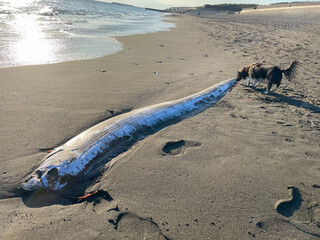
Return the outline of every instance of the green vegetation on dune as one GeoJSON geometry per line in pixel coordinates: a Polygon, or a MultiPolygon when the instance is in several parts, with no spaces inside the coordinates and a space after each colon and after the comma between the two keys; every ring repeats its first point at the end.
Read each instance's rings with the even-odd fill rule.
{"type": "Polygon", "coordinates": [[[235,12],[239,12],[244,8],[255,8],[259,5],[255,4],[224,4],[214,5],[206,4],[204,7],[205,9],[217,11],[226,11],[235,12]]]}

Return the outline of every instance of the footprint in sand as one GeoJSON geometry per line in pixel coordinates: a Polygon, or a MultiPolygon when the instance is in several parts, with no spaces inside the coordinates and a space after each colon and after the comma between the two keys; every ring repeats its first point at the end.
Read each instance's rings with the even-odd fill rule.
{"type": "Polygon", "coordinates": [[[179,141],[171,142],[167,142],[163,148],[164,149],[162,149],[165,154],[174,155],[184,154],[187,148],[192,147],[198,147],[202,145],[200,142],[194,141],[181,140],[179,141]]]}
{"type": "Polygon", "coordinates": [[[317,225],[316,226],[320,228],[320,209],[316,209],[318,210],[313,211],[312,216],[313,223],[317,225]]]}
{"type": "MultiPolygon", "coordinates": [[[[282,199],[276,202],[274,207],[277,212],[283,216],[270,216],[256,221],[256,235],[260,235],[262,237],[267,235],[269,239],[282,239],[286,238],[295,239],[320,239],[320,210],[319,203],[309,194],[293,186],[288,186],[288,198],[282,199]],[[303,194],[304,198],[301,198],[303,194]]],[[[303,186],[306,186],[302,183],[303,186]]]]}
{"type": "MultiPolygon", "coordinates": [[[[158,224],[154,222],[152,218],[143,218],[131,212],[121,212],[113,219],[108,219],[108,221],[114,228],[118,233],[121,239],[127,238],[128,236],[132,237],[129,239],[145,239],[164,240],[168,240],[169,238],[165,236],[158,224]]],[[[170,231],[168,228],[166,231],[170,231]]]]}
{"type": "Polygon", "coordinates": [[[259,229],[262,231],[256,231],[256,236],[260,235],[261,239],[319,239],[320,235],[319,236],[318,226],[304,221],[291,221],[287,219],[275,218],[270,218],[262,221],[258,221],[256,224],[257,229],[259,229]],[[267,232],[267,236],[263,234],[267,232]]]}
{"type": "Polygon", "coordinates": [[[289,186],[288,189],[289,197],[285,199],[278,200],[275,205],[274,207],[277,212],[282,215],[286,217],[291,217],[294,213],[294,211],[299,209],[303,200],[300,193],[298,188],[291,186],[289,186]]]}

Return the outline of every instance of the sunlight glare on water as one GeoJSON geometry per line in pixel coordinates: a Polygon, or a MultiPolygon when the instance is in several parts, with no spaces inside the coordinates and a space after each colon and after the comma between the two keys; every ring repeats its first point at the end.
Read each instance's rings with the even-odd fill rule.
{"type": "Polygon", "coordinates": [[[8,14],[7,21],[8,32],[11,33],[12,39],[10,43],[3,46],[3,58],[8,62],[12,62],[16,65],[24,65],[48,63],[57,61],[56,56],[57,48],[62,47],[54,43],[55,39],[50,38],[46,32],[46,22],[49,18],[41,15],[38,11],[34,13],[33,11],[40,0],[12,0],[8,1],[3,1],[12,12],[18,14],[8,14]],[[42,18],[42,22],[38,20],[42,18]],[[21,9],[27,9],[24,11],[21,9]]]}
{"type": "Polygon", "coordinates": [[[46,63],[55,61],[55,44],[53,43],[46,37],[42,27],[36,16],[32,15],[24,14],[17,16],[15,20],[10,23],[12,29],[16,32],[19,37],[10,47],[9,52],[13,61],[18,63],[27,64],[46,63]]]}

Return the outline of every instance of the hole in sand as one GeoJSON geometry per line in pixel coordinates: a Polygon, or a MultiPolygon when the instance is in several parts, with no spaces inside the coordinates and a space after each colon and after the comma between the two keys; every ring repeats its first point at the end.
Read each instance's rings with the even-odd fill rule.
{"type": "Polygon", "coordinates": [[[173,142],[167,142],[163,148],[163,152],[170,155],[176,155],[185,153],[186,149],[190,147],[197,147],[203,145],[199,142],[195,141],[187,141],[182,139],[182,140],[177,141],[173,142]]]}

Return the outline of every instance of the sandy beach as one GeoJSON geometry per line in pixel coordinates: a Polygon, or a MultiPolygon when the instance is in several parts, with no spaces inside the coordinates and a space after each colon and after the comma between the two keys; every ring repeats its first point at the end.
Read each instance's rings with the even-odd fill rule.
{"type": "Polygon", "coordinates": [[[201,17],[174,14],[168,18],[177,25],[169,31],[116,38],[123,44],[122,52],[96,59],[46,65],[0,68],[0,142],[0,239],[73,239],[320,239],[320,70],[320,20],[319,7],[302,8],[247,12],[240,14],[217,14],[201,13],[201,17]],[[20,185],[28,174],[39,165],[47,150],[58,146],[90,127],[108,118],[134,109],[184,97],[218,83],[235,77],[237,70],[253,62],[262,62],[286,68],[294,59],[303,62],[294,81],[284,79],[278,91],[265,96],[264,91],[266,84],[259,84],[256,89],[247,86],[245,81],[239,82],[233,90],[218,103],[200,114],[168,127],[139,142],[104,173],[100,180],[98,192],[85,200],[77,202],[65,196],[49,193],[36,193],[27,195],[20,190],[20,185]],[[165,147],[168,143],[173,145],[168,152],[165,147]]]}

